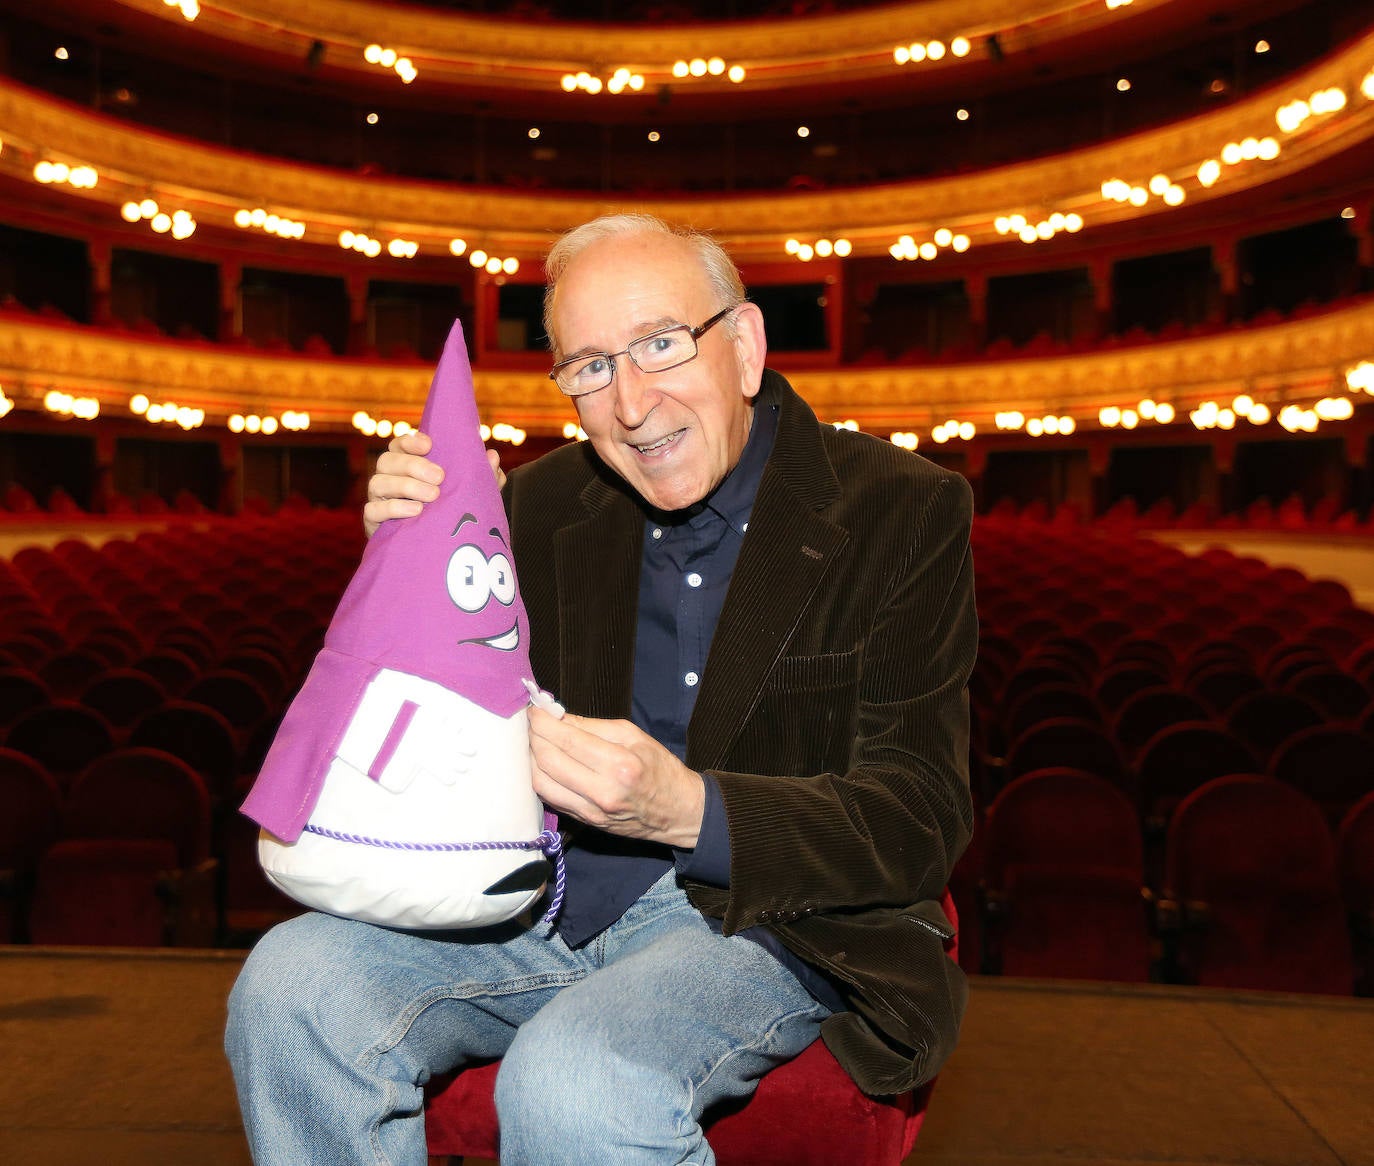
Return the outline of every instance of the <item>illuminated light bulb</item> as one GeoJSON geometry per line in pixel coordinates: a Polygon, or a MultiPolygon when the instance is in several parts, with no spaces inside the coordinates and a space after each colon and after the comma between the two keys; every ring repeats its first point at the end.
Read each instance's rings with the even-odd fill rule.
{"type": "Polygon", "coordinates": [[[689,63],[689,72],[691,76],[698,78],[705,75],[707,71],[707,63],[705,59],[699,58],[694,58],[689,63]]]}
{"type": "Polygon", "coordinates": [[[1148,193],[1144,187],[1136,186],[1131,188],[1128,201],[1135,207],[1141,207],[1145,205],[1148,199],[1148,193]]]}
{"type": "Polygon", "coordinates": [[[189,407],[183,406],[176,411],[175,418],[176,423],[184,430],[189,430],[195,427],[196,419],[195,410],[189,407]]]}
{"type": "Polygon", "coordinates": [[[381,53],[377,63],[386,68],[390,68],[396,64],[398,58],[394,49],[386,48],[381,53]]]}
{"type": "Polygon", "coordinates": [[[380,254],[381,248],[380,241],[369,238],[364,249],[364,253],[371,258],[375,258],[380,254]]]}
{"type": "Polygon", "coordinates": [[[724,60],[719,57],[711,57],[707,63],[707,71],[710,75],[715,76],[722,75],[725,71],[726,65],[724,60]]]}
{"type": "Polygon", "coordinates": [[[500,274],[502,269],[502,262],[500,258],[493,256],[488,259],[485,268],[486,272],[493,275],[500,274]]]}
{"type": "Polygon", "coordinates": [[[1256,159],[1259,155],[1259,140],[1253,137],[1246,137],[1240,144],[1241,158],[1248,161],[1256,159]]]}
{"type": "Polygon", "coordinates": [[[1235,413],[1229,409],[1220,409],[1217,414],[1216,419],[1216,423],[1217,427],[1228,431],[1234,427],[1236,419],[1235,413]]]}
{"type": "Polygon", "coordinates": [[[888,247],[889,252],[894,259],[899,260],[903,259],[904,255],[903,249],[900,243],[894,243],[888,247]]]}
{"type": "Polygon", "coordinates": [[[1132,88],[1129,78],[1122,77],[1116,82],[1116,87],[1119,92],[1127,92],[1132,88]]]}
{"type": "Polygon", "coordinates": [[[376,422],[375,431],[375,436],[386,438],[390,437],[393,433],[394,428],[391,422],[385,419],[381,419],[376,422]]]}
{"type": "Polygon", "coordinates": [[[510,257],[502,260],[502,270],[504,274],[512,275],[517,273],[520,265],[518,259],[514,257],[510,257]]]}
{"type": "Polygon", "coordinates": [[[923,62],[927,56],[926,46],[922,43],[912,43],[908,48],[909,55],[912,62],[917,63],[923,62]]]}
{"type": "Polygon", "coordinates": [[[1024,215],[1018,213],[1011,216],[1008,219],[1010,230],[1017,232],[1022,231],[1027,225],[1027,221],[1024,215]]]}
{"type": "Polygon", "coordinates": [[[1074,212],[1069,212],[1065,217],[1065,230],[1069,233],[1076,233],[1082,229],[1084,225],[1084,221],[1081,215],[1074,212]]]}
{"type": "Polygon", "coordinates": [[[952,240],[952,244],[953,250],[957,253],[963,253],[967,251],[971,244],[969,236],[962,234],[955,234],[952,240]]]}
{"type": "Polygon", "coordinates": [[[672,75],[676,78],[680,79],[685,78],[689,75],[690,68],[688,62],[684,60],[677,60],[672,67],[672,75]]]}
{"type": "Polygon", "coordinates": [[[800,138],[806,139],[810,134],[810,130],[808,126],[804,125],[799,125],[796,130],[796,135],[800,138]]]}
{"type": "Polygon", "coordinates": [[[940,228],[935,233],[934,238],[935,244],[939,247],[948,247],[952,242],[953,238],[953,234],[948,228],[940,228]]]}
{"type": "Polygon", "coordinates": [[[161,423],[164,419],[165,414],[164,407],[159,404],[151,404],[144,413],[145,419],[151,423],[161,423]]]}
{"type": "Polygon", "coordinates": [[[814,257],[815,253],[814,248],[809,244],[801,244],[798,248],[796,254],[798,259],[804,262],[809,262],[814,257]]]}
{"type": "Polygon", "coordinates": [[[405,244],[403,240],[397,239],[393,239],[388,244],[387,250],[390,255],[394,257],[399,257],[405,254],[405,244]]]}
{"type": "Polygon", "coordinates": [[[481,249],[475,249],[469,255],[469,261],[472,266],[476,268],[484,267],[488,258],[488,253],[481,249]]]}
{"type": "Polygon", "coordinates": [[[352,249],[357,238],[351,230],[346,229],[341,231],[338,237],[338,243],[341,248],[348,249],[352,249]]]}
{"type": "Polygon", "coordinates": [[[655,143],[661,140],[661,136],[659,131],[650,131],[647,135],[647,140],[655,143]]]}
{"type": "Polygon", "coordinates": [[[932,431],[931,437],[938,444],[944,444],[949,440],[949,436],[943,427],[940,427],[932,431]]]}
{"type": "Polygon", "coordinates": [[[1157,173],[1149,180],[1148,187],[1150,193],[1157,196],[1162,196],[1171,184],[1169,177],[1161,173],[1157,173]]]}
{"type": "Polygon", "coordinates": [[[734,83],[741,83],[745,78],[746,72],[743,66],[735,65],[730,67],[727,74],[729,80],[734,83]]]}
{"type": "Polygon", "coordinates": [[[173,238],[180,240],[190,237],[196,231],[196,223],[190,219],[174,220],[171,231],[173,238]]]}
{"type": "Polygon", "coordinates": [[[60,183],[64,183],[68,181],[71,175],[71,171],[67,164],[59,162],[51,164],[50,174],[52,182],[60,183]]]}
{"type": "Polygon", "coordinates": [[[1105,427],[1115,427],[1120,424],[1122,416],[1122,411],[1119,407],[1113,406],[1108,406],[1100,409],[1099,414],[1099,423],[1105,427]]]}
{"type": "Polygon", "coordinates": [[[1152,399],[1142,399],[1138,404],[1137,411],[1140,417],[1146,420],[1150,420],[1154,418],[1156,413],[1156,402],[1152,399]]]}
{"type": "Polygon", "coordinates": [[[1054,212],[1050,217],[1048,221],[1051,228],[1055,233],[1065,230],[1067,221],[1065,215],[1060,212],[1054,212]]]}
{"type": "Polygon", "coordinates": [[[230,431],[234,433],[242,433],[245,428],[245,417],[240,414],[234,414],[229,417],[227,424],[230,431]]]}
{"type": "Polygon", "coordinates": [[[588,93],[595,95],[600,93],[603,87],[603,83],[599,78],[593,77],[588,83],[586,87],[588,93]]]}
{"type": "Polygon", "coordinates": [[[1265,137],[1259,141],[1258,157],[1265,161],[1271,161],[1277,158],[1281,151],[1281,147],[1277,140],[1272,137],[1265,137]]]}
{"type": "Polygon", "coordinates": [[[976,435],[976,428],[974,423],[966,421],[960,424],[958,428],[958,435],[961,440],[969,441],[976,435]]]}
{"type": "Polygon", "coordinates": [[[789,238],[785,241],[784,248],[785,252],[790,255],[795,255],[798,251],[800,247],[800,242],[795,238],[789,238]]]}
{"type": "Polygon", "coordinates": [[[998,216],[994,223],[994,227],[999,235],[1006,235],[1010,230],[1010,220],[1005,216],[998,216]]]}
{"type": "Polygon", "coordinates": [[[255,434],[261,431],[262,427],[262,421],[261,417],[255,414],[250,414],[245,417],[245,430],[249,433],[255,434]]]}
{"type": "Polygon", "coordinates": [[[364,50],[364,57],[368,64],[379,64],[383,50],[379,44],[369,44],[364,50]]]}
{"type": "Polygon", "coordinates": [[[619,94],[625,88],[625,81],[617,75],[607,85],[608,91],[612,94],[619,94]]]}
{"type": "Polygon", "coordinates": [[[145,219],[151,219],[159,213],[158,203],[153,198],[146,198],[139,203],[140,216],[145,219]]]}
{"type": "Polygon", "coordinates": [[[1139,417],[1135,410],[1128,409],[1124,409],[1121,415],[1121,426],[1126,429],[1133,429],[1138,425],[1139,417]]]}
{"type": "Polygon", "coordinates": [[[245,209],[236,210],[233,220],[236,226],[245,229],[251,226],[251,212],[245,209]]]}
{"type": "Polygon", "coordinates": [[[129,408],[131,412],[137,415],[145,415],[150,405],[150,400],[146,395],[141,393],[133,396],[129,402],[129,408]]]}
{"type": "Polygon", "coordinates": [[[465,240],[461,238],[454,238],[450,240],[449,249],[451,254],[456,257],[462,256],[466,250],[467,244],[465,240]]]}
{"type": "Polygon", "coordinates": [[[956,110],[956,119],[962,122],[968,120],[970,116],[969,111],[965,108],[962,107],[956,110]]]}
{"type": "Polygon", "coordinates": [[[1023,242],[1030,244],[1034,243],[1040,238],[1035,227],[1028,224],[1020,229],[1019,236],[1023,242]]]}
{"type": "Polygon", "coordinates": [[[1251,410],[1248,415],[1248,420],[1255,425],[1262,425],[1267,423],[1271,418],[1271,413],[1268,407],[1261,403],[1257,403],[1251,410]]]}
{"type": "Polygon", "coordinates": [[[562,76],[560,80],[560,87],[566,92],[572,93],[577,87],[577,79],[575,75],[569,73],[562,76]]]}
{"type": "Polygon", "coordinates": [[[577,425],[573,422],[566,422],[562,429],[562,434],[565,439],[571,439],[575,437],[577,432],[577,425]]]}
{"type": "Polygon", "coordinates": [[[1171,207],[1176,207],[1184,202],[1186,195],[1182,187],[1175,184],[1168,187],[1164,193],[1163,198],[1164,202],[1171,207]]]}
{"type": "Polygon", "coordinates": [[[135,223],[141,221],[142,217],[141,211],[138,203],[129,201],[122,205],[120,213],[123,220],[130,223],[135,223]]]}
{"type": "Polygon", "coordinates": [[[1366,99],[1374,101],[1374,70],[1371,70],[1363,79],[1361,83],[1361,92],[1366,99]]]}
{"type": "Polygon", "coordinates": [[[165,213],[160,212],[151,219],[151,228],[158,233],[165,233],[169,231],[172,225],[172,220],[170,216],[165,213]]]}
{"type": "Polygon", "coordinates": [[[831,240],[827,239],[819,239],[814,246],[815,253],[818,257],[825,258],[829,257],[834,251],[834,246],[831,240]]]}
{"type": "Polygon", "coordinates": [[[639,91],[643,89],[646,81],[642,75],[636,74],[631,76],[629,82],[630,88],[634,91],[639,91]]]}
{"type": "Polygon", "coordinates": [[[1222,161],[1228,165],[1237,165],[1242,159],[1242,148],[1239,143],[1229,142],[1223,147],[1222,154],[1222,161]]]}
{"type": "Polygon", "coordinates": [[[1047,415],[1041,419],[1041,425],[1044,432],[1053,435],[1059,433],[1060,429],[1060,420],[1058,416],[1054,415],[1047,415]]]}
{"type": "Polygon", "coordinates": [[[1237,395],[1233,400],[1232,405],[1233,412],[1238,416],[1248,417],[1255,404],[1252,398],[1246,394],[1237,395]]]}
{"type": "Polygon", "coordinates": [[[835,241],[834,246],[834,251],[837,256],[843,258],[849,256],[852,252],[852,242],[846,238],[840,238],[835,241]]]}
{"type": "Polygon", "coordinates": [[[1157,424],[1170,424],[1175,418],[1176,413],[1173,405],[1167,402],[1157,403],[1154,420],[1157,424]]]}
{"type": "Polygon", "coordinates": [[[1059,430],[1061,435],[1068,435],[1076,432],[1076,422],[1071,416],[1063,416],[1059,418],[1060,428],[1059,430]]]}
{"type": "Polygon", "coordinates": [[[928,241],[921,244],[918,250],[921,259],[928,261],[934,260],[938,254],[938,249],[934,243],[928,241]]]}
{"type": "Polygon", "coordinates": [[[893,48],[893,58],[895,63],[899,65],[904,65],[910,62],[911,58],[909,47],[899,45],[893,48]]]}
{"type": "Polygon", "coordinates": [[[967,37],[961,36],[957,36],[950,42],[950,51],[956,57],[962,58],[968,55],[971,50],[971,42],[967,37]]]}
{"type": "Polygon", "coordinates": [[[926,49],[926,53],[929,60],[936,61],[942,60],[946,53],[946,47],[944,43],[938,39],[927,42],[926,49]]]}
{"type": "Polygon", "coordinates": [[[364,435],[371,437],[377,435],[378,427],[378,422],[370,417],[367,417],[360,428],[364,435]]]}
{"type": "Polygon", "coordinates": [[[1049,220],[1043,220],[1035,226],[1035,230],[1037,237],[1042,240],[1048,240],[1054,236],[1055,231],[1049,220]]]}
{"type": "Polygon", "coordinates": [[[1197,178],[1201,185],[1210,188],[1219,180],[1221,173],[1221,165],[1216,159],[1208,159],[1198,167],[1197,178]]]}
{"type": "Polygon", "coordinates": [[[266,231],[275,233],[282,222],[281,216],[273,214],[266,214],[260,226],[266,231]]]}
{"type": "Polygon", "coordinates": [[[1306,432],[1311,433],[1316,431],[1319,424],[1319,420],[1314,411],[1309,409],[1302,411],[1299,422],[1299,428],[1306,432]]]}
{"type": "Polygon", "coordinates": [[[1044,428],[1042,420],[1038,418],[1030,418],[1025,425],[1025,432],[1033,438],[1042,436],[1044,432],[1044,428]]]}

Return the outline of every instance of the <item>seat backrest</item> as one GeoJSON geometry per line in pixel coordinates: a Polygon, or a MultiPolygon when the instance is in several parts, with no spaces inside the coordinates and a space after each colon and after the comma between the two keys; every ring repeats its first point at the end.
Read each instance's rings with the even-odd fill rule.
{"type": "Polygon", "coordinates": [[[164,839],[175,845],[182,868],[192,868],[210,855],[210,800],[204,781],[187,763],[164,751],[145,747],[133,747],[115,751],[91,763],[77,778],[68,793],[63,816],[63,835],[72,838],[164,839]]]}
{"type": "Polygon", "coordinates": [[[1208,710],[1198,699],[1187,693],[1171,687],[1159,686],[1142,690],[1127,699],[1116,712],[1111,725],[1112,734],[1126,758],[1133,757],[1160,730],[1185,721],[1204,721],[1210,718],[1208,710]]]}
{"type": "Polygon", "coordinates": [[[56,781],[36,760],[13,749],[0,748],[0,870],[30,871],[45,847],[56,837],[59,825],[60,792],[56,781]]]}
{"type": "Polygon", "coordinates": [[[1324,719],[1320,710],[1305,697],[1292,693],[1261,690],[1241,698],[1232,705],[1225,717],[1226,727],[1263,760],[1272,756],[1274,750],[1287,739],[1301,730],[1322,724],[1324,719]]]}
{"type": "Polygon", "coordinates": [[[988,809],[983,832],[983,871],[989,887],[1001,887],[1003,873],[1010,867],[1039,865],[1121,871],[1140,881],[1142,872],[1142,848],[1139,821],[1135,806],[1119,789],[1101,777],[1074,768],[1062,767],[1038,770],[1012,780],[997,796],[988,809]]]}
{"type": "Polygon", "coordinates": [[[1252,751],[1225,730],[1209,722],[1193,721],[1174,725],[1157,732],[1142,748],[1136,768],[1142,807],[1145,812],[1153,814],[1161,801],[1181,797],[1214,778],[1235,774],[1253,774],[1261,769],[1259,761],[1252,751]]]}
{"type": "Polygon", "coordinates": [[[228,797],[239,768],[239,744],[231,727],[222,715],[209,708],[187,701],[170,701],[147,715],[135,725],[130,735],[129,744],[163,750],[184,761],[203,778],[213,798],[228,797]]]}
{"type": "Polygon", "coordinates": [[[1050,718],[1029,730],[1010,746],[1006,761],[1008,774],[1014,778],[1035,770],[1065,766],[1082,770],[1116,783],[1124,779],[1125,771],[1118,749],[1104,730],[1099,725],[1081,718],[1050,718]]]}
{"type": "Polygon", "coordinates": [[[25,713],[12,725],[6,739],[7,746],[35,758],[62,784],[96,758],[114,748],[114,734],[111,727],[100,714],[73,701],[58,700],[25,713]]]}
{"type": "Polygon", "coordinates": [[[2,667],[0,671],[0,728],[10,725],[20,716],[29,710],[50,703],[53,693],[38,675],[24,667],[2,667]]]}
{"type": "Polygon", "coordinates": [[[1369,791],[1374,783],[1374,742],[1355,729],[1335,726],[1321,725],[1300,731],[1287,739],[1275,752],[1268,767],[1270,775],[1304,793],[1324,809],[1333,827],[1351,806],[1369,791]]]}

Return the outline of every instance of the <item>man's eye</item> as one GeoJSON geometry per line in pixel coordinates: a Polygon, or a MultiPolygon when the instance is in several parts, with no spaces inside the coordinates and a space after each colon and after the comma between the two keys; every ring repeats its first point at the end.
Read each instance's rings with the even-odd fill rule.
{"type": "Polygon", "coordinates": [[[607,368],[607,360],[603,357],[597,357],[586,362],[577,369],[577,377],[587,379],[592,379],[604,376],[607,368]]]}
{"type": "Polygon", "coordinates": [[[649,352],[657,357],[670,353],[681,344],[682,340],[681,336],[675,333],[668,333],[651,338],[649,345],[649,352]]]}

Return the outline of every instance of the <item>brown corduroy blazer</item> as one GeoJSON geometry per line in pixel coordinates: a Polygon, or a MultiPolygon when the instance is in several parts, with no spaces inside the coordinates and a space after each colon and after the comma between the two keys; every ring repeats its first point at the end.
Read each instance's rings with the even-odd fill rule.
{"type": "MultiPolygon", "coordinates": [[[[955,1045],[966,998],[965,978],[942,948],[952,930],[937,901],[971,830],[966,687],[977,644],[970,546],[972,495],[964,478],[877,438],[824,426],[781,376],[767,370],[756,407],[779,404],[778,430],[707,660],[688,735],[687,764],[715,775],[722,792],[731,843],[730,888],[687,883],[688,896],[704,913],[721,919],[727,934],[760,924],[845,987],[848,1009],[823,1022],[822,1037],[860,1087],[873,1095],[901,1092],[933,1077],[955,1045]]],[[[575,713],[604,718],[629,718],[643,513],[634,496],[585,443],[562,448],[512,473],[506,488],[517,570],[531,626],[532,662],[537,680],[575,713]]]]}

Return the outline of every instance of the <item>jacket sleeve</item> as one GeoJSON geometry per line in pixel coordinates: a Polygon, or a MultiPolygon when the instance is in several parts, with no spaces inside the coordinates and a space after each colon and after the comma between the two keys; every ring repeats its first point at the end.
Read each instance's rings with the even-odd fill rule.
{"type": "Polygon", "coordinates": [[[941,475],[914,521],[911,509],[891,508],[871,534],[897,550],[879,579],[861,546],[847,583],[881,591],[857,650],[857,675],[847,709],[810,707],[814,694],[794,693],[798,728],[836,715],[849,718],[848,762],[830,771],[789,776],[712,770],[724,803],[731,844],[731,876],[728,888],[691,887],[699,907],[721,917],[727,934],[758,924],[786,924],[812,915],[900,907],[939,897],[953,865],[969,839],[973,819],[968,776],[969,719],[966,687],[976,652],[977,633],[971,552],[972,494],[960,475],[941,475]]]}

